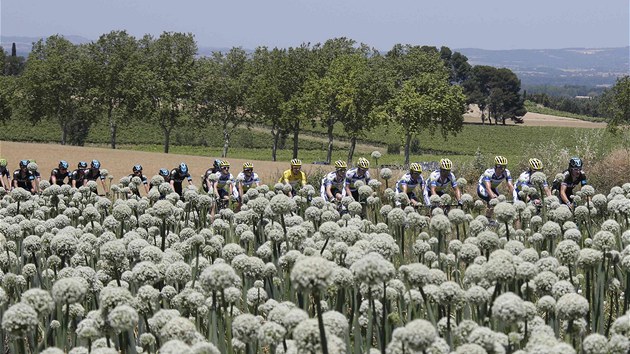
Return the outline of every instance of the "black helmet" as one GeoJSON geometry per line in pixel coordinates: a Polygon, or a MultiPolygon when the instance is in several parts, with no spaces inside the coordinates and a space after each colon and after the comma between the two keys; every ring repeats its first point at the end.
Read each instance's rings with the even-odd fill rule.
{"type": "Polygon", "coordinates": [[[100,167],[100,162],[97,160],[92,160],[91,165],[91,167],[95,169],[99,169],[100,167]]]}
{"type": "Polygon", "coordinates": [[[168,169],[164,168],[161,168],[159,171],[159,175],[165,177],[169,175],[170,174],[168,169]]]}
{"type": "Polygon", "coordinates": [[[581,169],[583,165],[583,163],[581,159],[577,157],[574,157],[570,159],[569,163],[569,167],[570,169],[573,168],[581,169]]]}
{"type": "Polygon", "coordinates": [[[219,167],[220,169],[221,160],[217,159],[215,159],[213,163],[213,167],[218,169],[219,167]]]}
{"type": "Polygon", "coordinates": [[[142,167],[140,164],[137,164],[133,166],[133,170],[134,174],[136,172],[142,171],[143,168],[142,167]]]}
{"type": "Polygon", "coordinates": [[[188,172],[188,168],[186,164],[187,163],[182,162],[179,166],[179,169],[181,173],[186,173],[188,172]]]}
{"type": "Polygon", "coordinates": [[[61,169],[68,169],[69,165],[67,164],[69,163],[64,160],[61,160],[59,163],[58,168],[61,169]]]}
{"type": "Polygon", "coordinates": [[[78,168],[87,168],[88,165],[87,164],[85,161],[80,161],[78,164],[78,168]]]}
{"type": "Polygon", "coordinates": [[[26,168],[28,166],[29,162],[28,160],[21,160],[19,163],[20,168],[26,168]]]}

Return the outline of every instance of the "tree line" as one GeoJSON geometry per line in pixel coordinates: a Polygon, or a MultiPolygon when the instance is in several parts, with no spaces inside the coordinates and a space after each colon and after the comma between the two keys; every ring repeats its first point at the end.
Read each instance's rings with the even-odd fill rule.
{"type": "Polygon", "coordinates": [[[401,130],[407,164],[412,136],[425,129],[446,136],[461,131],[467,104],[479,104],[484,118],[495,119],[495,124],[524,115],[523,100],[520,94],[520,80],[508,69],[499,69],[487,66],[471,66],[465,56],[446,47],[417,46],[398,44],[385,53],[348,38],[336,38],[313,45],[306,43],[296,47],[276,48],[258,47],[252,53],[237,47],[205,57],[197,56],[197,45],[191,33],[164,32],[156,38],[148,34],[138,39],[122,31],[113,31],[88,44],[76,45],[58,34],[36,42],[26,60],[0,52],[0,120],[16,119],[33,124],[45,119],[54,121],[60,127],[62,144],[83,144],[91,126],[104,119],[109,127],[111,148],[116,148],[118,131],[138,120],[148,121],[160,128],[163,134],[164,153],[169,151],[171,133],[174,127],[210,125],[224,138],[222,156],[228,155],[231,136],[235,129],[256,124],[268,127],[272,137],[271,158],[275,161],[280,139],[293,135],[293,157],[298,156],[298,137],[305,124],[324,127],[328,141],[327,162],[331,160],[335,126],[341,126],[351,141],[347,160],[352,160],[356,142],[368,131],[388,121],[397,123],[401,130]]]}

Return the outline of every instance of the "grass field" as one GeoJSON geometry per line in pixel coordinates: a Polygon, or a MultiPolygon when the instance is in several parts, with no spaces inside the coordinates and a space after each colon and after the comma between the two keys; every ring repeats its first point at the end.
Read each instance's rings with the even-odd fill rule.
{"type": "Polygon", "coordinates": [[[583,115],[567,112],[557,110],[546,107],[543,106],[531,101],[525,101],[525,108],[529,112],[552,115],[556,116],[573,118],[581,120],[589,121],[594,122],[605,122],[607,119],[599,117],[594,117],[583,115]]]}
{"type": "MultiPolygon", "coordinates": [[[[470,161],[477,151],[489,158],[497,154],[505,155],[510,161],[520,161],[536,153],[536,148],[552,141],[559,147],[570,150],[587,134],[598,140],[597,148],[605,152],[620,144],[622,139],[601,129],[591,129],[545,126],[514,126],[466,124],[458,135],[444,139],[441,134],[424,131],[416,136],[417,143],[411,157],[411,161],[434,161],[442,157],[448,157],[457,163],[470,161]]],[[[177,154],[218,157],[222,154],[222,133],[209,127],[183,127],[174,129],[171,138],[171,152],[177,154]]],[[[372,151],[378,150],[382,153],[381,164],[399,164],[403,162],[404,146],[400,130],[395,124],[386,124],[367,133],[356,150],[355,157],[369,156],[372,151]],[[387,154],[387,145],[400,148],[400,154],[387,154]]],[[[237,130],[232,137],[228,158],[271,160],[271,136],[265,127],[256,127],[250,130],[243,128],[237,130]]],[[[36,125],[11,120],[0,125],[0,140],[13,141],[54,143],[59,141],[60,133],[57,125],[50,122],[42,122],[36,125]]],[[[145,122],[135,122],[131,125],[119,127],[118,147],[124,149],[158,152],[163,151],[162,145],[163,137],[160,129],[145,122]]],[[[304,131],[299,142],[299,157],[306,162],[325,161],[327,141],[322,127],[304,124],[304,131]]],[[[92,127],[85,145],[99,147],[108,147],[109,131],[105,123],[92,127]]],[[[335,146],[332,159],[347,159],[347,136],[339,124],[335,129],[335,146]]],[[[278,151],[278,161],[288,161],[292,156],[292,137],[285,140],[285,148],[278,151]]]]}

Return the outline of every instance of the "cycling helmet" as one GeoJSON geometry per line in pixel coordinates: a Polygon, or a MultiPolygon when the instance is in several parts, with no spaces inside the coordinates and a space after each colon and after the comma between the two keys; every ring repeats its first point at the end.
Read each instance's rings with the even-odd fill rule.
{"type": "Polygon", "coordinates": [[[452,168],[452,162],[450,159],[444,158],[443,160],[442,158],[439,162],[440,169],[445,170],[449,170],[449,172],[452,168]]]}
{"type": "Polygon", "coordinates": [[[369,160],[368,160],[365,158],[362,157],[358,159],[357,163],[358,167],[365,169],[368,169],[369,167],[369,160]]]}
{"type": "Polygon", "coordinates": [[[213,163],[213,167],[216,168],[220,168],[221,160],[217,159],[215,159],[213,163]]]}
{"type": "Polygon", "coordinates": [[[422,168],[420,164],[416,163],[411,163],[410,166],[410,172],[422,173],[422,168]]]}
{"type": "Polygon", "coordinates": [[[223,160],[220,162],[220,166],[221,168],[226,167],[230,167],[230,165],[229,161],[225,160],[223,160]]]}
{"type": "Polygon", "coordinates": [[[7,160],[5,159],[0,159],[0,167],[6,167],[7,165],[7,160]]]}
{"type": "Polygon", "coordinates": [[[302,165],[302,161],[300,159],[294,158],[296,159],[292,159],[290,163],[292,167],[296,166],[300,166],[302,165]]]}
{"type": "Polygon", "coordinates": [[[137,172],[142,171],[143,169],[141,165],[139,164],[135,164],[137,165],[134,165],[132,169],[134,173],[137,172]]]}
{"type": "Polygon", "coordinates": [[[532,170],[538,171],[543,169],[543,165],[541,161],[539,159],[535,158],[530,158],[529,161],[529,165],[532,170]]]}
{"type": "Polygon", "coordinates": [[[80,161],[78,164],[78,168],[87,168],[88,164],[87,166],[87,162],[83,161],[80,161]]]}
{"type": "Polygon", "coordinates": [[[26,168],[28,166],[29,162],[28,160],[21,160],[19,163],[20,168],[26,168]]]}
{"type": "Polygon", "coordinates": [[[244,164],[243,162],[243,167],[244,171],[246,169],[253,169],[254,166],[253,165],[251,162],[246,162],[244,164]]]}
{"type": "Polygon", "coordinates": [[[495,165],[500,166],[506,166],[508,163],[507,159],[505,157],[501,156],[495,156],[494,162],[495,160],[495,165]]]}
{"type": "Polygon", "coordinates": [[[181,173],[187,173],[188,171],[188,167],[186,163],[182,162],[181,164],[180,162],[179,169],[181,173]]]}
{"type": "Polygon", "coordinates": [[[100,162],[97,160],[92,160],[91,165],[91,167],[95,169],[99,169],[100,167],[100,162]]]}
{"type": "Polygon", "coordinates": [[[337,160],[335,163],[335,167],[337,170],[346,169],[347,169],[347,163],[345,161],[341,160],[337,160]]]}
{"type": "Polygon", "coordinates": [[[159,175],[164,177],[169,175],[170,174],[169,170],[165,168],[161,168],[159,171],[159,175]]]}
{"type": "Polygon", "coordinates": [[[59,163],[58,168],[61,169],[68,169],[69,165],[68,164],[65,160],[61,160],[59,163]]]}
{"type": "Polygon", "coordinates": [[[583,163],[581,159],[577,157],[574,157],[570,159],[569,163],[569,167],[570,169],[573,168],[581,169],[583,165],[583,163]]]}

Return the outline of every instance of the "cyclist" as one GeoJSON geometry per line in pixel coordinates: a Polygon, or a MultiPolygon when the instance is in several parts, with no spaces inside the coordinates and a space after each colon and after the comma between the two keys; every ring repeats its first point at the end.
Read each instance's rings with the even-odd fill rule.
{"type": "Polygon", "coordinates": [[[561,201],[571,207],[572,207],[571,197],[573,194],[573,189],[577,186],[583,186],[588,184],[586,174],[582,171],[583,163],[581,159],[577,157],[570,158],[568,169],[563,172],[561,180],[554,180],[553,185],[553,190],[559,190],[559,194],[561,201]]]}
{"type": "Polygon", "coordinates": [[[486,169],[480,177],[478,181],[477,192],[478,196],[487,203],[492,199],[497,198],[499,194],[497,187],[504,181],[507,183],[508,193],[514,197],[514,186],[512,182],[512,178],[510,172],[507,168],[508,160],[502,156],[495,156],[494,162],[496,167],[492,168],[486,169]]]}
{"type": "MultiPolygon", "coordinates": [[[[523,190],[523,186],[532,187],[531,176],[536,172],[542,172],[543,168],[543,163],[537,158],[530,158],[528,161],[529,166],[528,170],[521,173],[516,183],[515,192],[515,196],[518,197],[518,193],[523,190]]],[[[548,197],[552,195],[552,194],[550,189],[545,179],[542,186],[546,196],[548,197]]],[[[529,202],[529,196],[527,196],[521,199],[525,202],[529,202]]]]}
{"type": "Polygon", "coordinates": [[[452,160],[444,158],[439,161],[439,169],[432,172],[428,177],[424,191],[424,198],[427,206],[431,206],[430,201],[430,197],[434,195],[442,196],[448,187],[452,188],[455,194],[455,197],[459,205],[461,205],[461,193],[454,174],[451,172],[452,168],[452,160]]]}
{"type": "Polygon", "coordinates": [[[290,169],[284,171],[282,176],[278,182],[291,185],[292,189],[288,194],[289,198],[294,196],[300,188],[304,187],[307,183],[307,178],[305,173],[301,169],[302,165],[302,161],[296,158],[291,160],[290,165],[290,169]]]}
{"type": "Polygon", "coordinates": [[[21,160],[19,163],[19,169],[15,170],[13,174],[13,188],[22,188],[34,194],[36,191],[34,185],[35,177],[32,172],[28,170],[29,160],[21,160]]]}
{"type": "Polygon", "coordinates": [[[189,185],[192,185],[192,178],[189,173],[188,167],[186,163],[182,162],[179,166],[171,170],[170,175],[170,183],[176,193],[182,196],[183,191],[182,186],[182,182],[186,179],[189,185]]]}
{"type": "Polygon", "coordinates": [[[86,172],[85,177],[86,181],[95,181],[100,180],[103,191],[107,194],[109,193],[107,188],[105,184],[105,176],[101,174],[100,168],[101,166],[100,162],[97,160],[92,160],[90,166],[90,167],[86,172]]]}
{"type": "Polygon", "coordinates": [[[8,191],[11,190],[11,175],[7,167],[7,160],[5,159],[0,159],[0,186],[4,188],[4,189],[8,191]]]}
{"type": "Polygon", "coordinates": [[[202,185],[203,190],[207,193],[208,192],[212,189],[212,184],[208,179],[209,176],[216,173],[220,172],[220,166],[221,160],[215,159],[211,168],[207,170],[206,171],[203,178],[202,185]]]}
{"type": "Polygon", "coordinates": [[[237,197],[239,193],[234,188],[234,178],[230,171],[230,163],[226,159],[220,162],[221,171],[216,173],[216,180],[212,186],[213,193],[217,199],[217,203],[214,203],[211,210],[211,220],[214,220],[214,216],[218,205],[219,209],[226,207],[230,201],[230,196],[237,197]]]}
{"type": "Polygon", "coordinates": [[[320,191],[321,197],[330,202],[340,202],[345,195],[346,197],[346,191],[345,186],[347,167],[347,163],[342,160],[337,160],[335,163],[335,170],[325,175],[321,182],[321,187],[320,191]]]}
{"type": "Polygon", "coordinates": [[[258,187],[261,181],[257,173],[253,172],[253,164],[250,162],[244,162],[243,165],[243,171],[238,174],[235,181],[236,183],[238,196],[237,201],[237,209],[235,210],[240,210],[243,195],[252,187],[258,187]]]}
{"type": "Polygon", "coordinates": [[[357,161],[357,167],[351,168],[346,173],[346,178],[345,185],[346,195],[351,195],[355,201],[359,201],[359,197],[358,190],[355,185],[357,181],[362,181],[366,184],[368,184],[370,180],[369,166],[370,162],[366,158],[360,157],[357,161]]]}
{"type": "MultiPolygon", "coordinates": [[[[142,173],[143,171],[143,167],[139,164],[137,164],[133,166],[132,170],[132,174],[131,174],[127,176],[131,179],[134,177],[138,177],[141,179],[143,186],[144,184],[145,193],[148,194],[149,190],[148,182],[148,178],[142,173]]],[[[139,197],[140,197],[140,194],[139,189],[135,189],[134,191],[133,189],[133,194],[139,197]]]]}
{"type": "Polygon", "coordinates": [[[69,171],[68,170],[69,165],[65,160],[61,160],[58,165],[58,167],[51,170],[51,174],[49,180],[50,185],[56,184],[60,186],[66,184],[64,181],[67,177],[68,181],[68,184],[70,184],[72,179],[69,171]]]}
{"type": "Polygon", "coordinates": [[[85,178],[87,172],[87,168],[88,166],[86,162],[82,161],[80,161],[77,166],[77,169],[74,170],[71,175],[72,179],[72,187],[77,188],[78,188],[86,184],[88,182],[85,178]]]}
{"type": "Polygon", "coordinates": [[[422,172],[422,168],[420,164],[416,163],[411,163],[409,168],[409,172],[404,175],[397,181],[396,186],[396,193],[403,193],[407,195],[411,206],[416,207],[421,205],[420,201],[418,197],[414,192],[417,186],[421,192],[423,191],[425,182],[421,174],[422,172]]]}
{"type": "Polygon", "coordinates": [[[165,182],[170,184],[170,180],[171,180],[170,176],[170,172],[169,170],[165,168],[161,168],[158,173],[158,175],[162,177],[164,181],[165,182]]]}
{"type": "Polygon", "coordinates": [[[38,169],[38,167],[36,161],[37,160],[31,159],[28,160],[29,164],[28,169],[33,174],[34,178],[33,186],[35,193],[39,193],[40,191],[40,187],[39,187],[41,180],[41,175],[38,169]]]}

